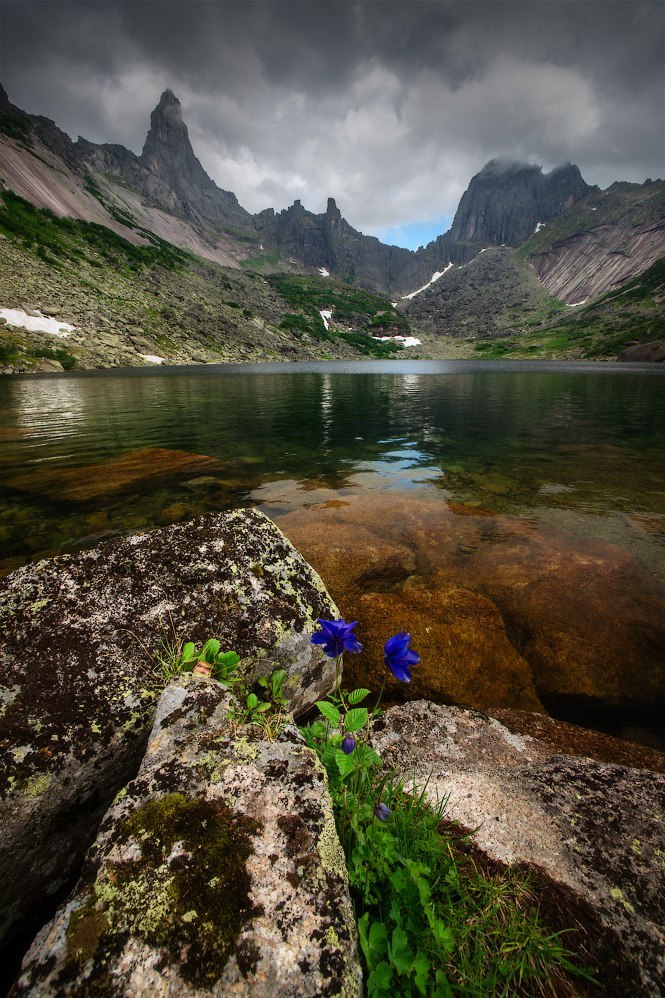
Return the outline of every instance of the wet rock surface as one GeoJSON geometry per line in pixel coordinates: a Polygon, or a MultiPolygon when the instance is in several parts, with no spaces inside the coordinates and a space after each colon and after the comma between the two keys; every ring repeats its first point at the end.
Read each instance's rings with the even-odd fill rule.
{"type": "Polygon", "coordinates": [[[145,448],[132,451],[101,463],[80,468],[41,468],[16,477],[9,482],[10,486],[20,491],[41,494],[46,490],[54,499],[68,501],[85,501],[104,498],[140,486],[153,485],[178,478],[186,478],[214,473],[222,468],[222,464],[213,457],[165,448],[145,448]]]}
{"type": "Polygon", "coordinates": [[[167,641],[219,639],[224,650],[237,650],[248,684],[280,667],[288,670],[284,690],[296,714],[332,688],[335,668],[309,641],[317,616],[336,617],[337,611],[319,578],[269,519],[255,510],[239,510],[109,542],[89,551],[29,565],[0,581],[0,865],[4,871],[1,937],[55,898],[74,872],[99,820],[114,794],[137,769],[154,713],[156,692],[164,682],[155,672],[154,653],[167,641]]]}
{"type": "Polygon", "coordinates": [[[657,995],[664,978],[663,931],[665,920],[665,776],[646,769],[560,754],[546,741],[513,732],[493,718],[479,712],[420,701],[393,708],[377,724],[373,743],[388,764],[395,765],[406,781],[427,784],[427,796],[445,804],[445,817],[469,831],[474,846],[491,861],[533,869],[553,886],[566,906],[590,911],[603,932],[592,941],[603,981],[612,985],[609,993],[657,995]]]}
{"type": "Polygon", "coordinates": [[[217,682],[187,677],[169,686],[161,698],[141,769],[106,815],[75,892],[34,941],[13,994],[207,995],[304,996],[360,994],[361,982],[354,923],[343,853],[337,835],[323,768],[291,724],[275,741],[262,740],[259,730],[234,726],[227,716],[233,696],[217,682]]]}
{"type": "Polygon", "coordinates": [[[355,681],[370,686],[376,683],[376,665],[383,661],[384,644],[389,632],[408,631],[422,662],[414,670],[408,687],[389,677],[386,694],[400,696],[410,700],[426,696],[440,702],[482,706],[488,703],[537,711],[544,710],[534,688],[529,666],[509,641],[500,613],[491,601],[466,589],[455,588],[431,592],[416,589],[393,593],[371,593],[360,597],[359,610],[363,623],[363,651],[353,663],[355,681]]]}
{"type": "MultiPolygon", "coordinates": [[[[460,701],[487,708],[494,706],[549,710],[562,716],[580,697],[601,711],[639,714],[665,700],[665,587],[635,558],[616,545],[584,539],[575,534],[473,506],[427,498],[348,494],[344,505],[320,507],[279,517],[277,522],[324,579],[348,619],[359,619],[359,639],[367,641],[368,652],[347,661],[351,683],[357,670],[367,684],[378,688],[384,675],[380,642],[400,628],[418,633],[422,645],[417,694],[436,700],[460,701]],[[511,703],[506,694],[518,690],[511,703]]],[[[497,481],[496,490],[509,487],[497,481]]]]}

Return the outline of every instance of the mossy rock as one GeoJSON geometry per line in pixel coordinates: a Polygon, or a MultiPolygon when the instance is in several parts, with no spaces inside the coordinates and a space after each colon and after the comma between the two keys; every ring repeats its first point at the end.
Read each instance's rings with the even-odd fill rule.
{"type": "Polygon", "coordinates": [[[269,519],[255,510],[239,510],[104,543],[95,549],[29,565],[0,581],[0,855],[0,865],[9,872],[3,886],[0,937],[43,909],[44,902],[57,894],[74,872],[106,806],[137,769],[154,714],[156,696],[164,684],[153,655],[165,641],[219,639],[224,649],[237,651],[248,683],[278,667],[288,671],[284,689],[294,713],[305,710],[333,687],[334,664],[309,642],[318,617],[336,617],[338,612],[317,575],[269,519]]]}
{"type": "Polygon", "coordinates": [[[265,741],[258,730],[241,730],[228,716],[233,699],[228,690],[211,680],[186,677],[169,686],[162,697],[140,772],[107,812],[75,893],[37,937],[24,963],[15,994],[222,994],[306,996],[360,994],[361,976],[345,866],[323,768],[291,723],[274,741],[265,741]]]}

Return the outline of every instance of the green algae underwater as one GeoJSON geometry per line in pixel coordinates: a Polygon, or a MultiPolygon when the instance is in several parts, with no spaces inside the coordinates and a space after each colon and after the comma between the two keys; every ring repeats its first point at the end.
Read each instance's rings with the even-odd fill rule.
{"type": "Polygon", "coordinates": [[[408,694],[446,702],[540,711],[661,748],[665,681],[665,372],[654,365],[382,361],[378,362],[254,365],[91,372],[0,379],[0,571],[4,574],[30,561],[95,545],[108,538],[249,504],[267,511],[318,571],[344,614],[360,621],[359,635],[367,647],[348,680],[376,687],[380,665],[377,635],[387,626],[411,631],[423,660],[408,694]]]}

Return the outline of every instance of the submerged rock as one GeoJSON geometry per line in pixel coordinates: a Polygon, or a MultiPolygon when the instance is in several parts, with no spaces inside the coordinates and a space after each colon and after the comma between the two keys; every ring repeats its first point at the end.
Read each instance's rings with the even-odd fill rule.
{"type": "Polygon", "coordinates": [[[284,691],[296,715],[324,695],[334,683],[334,664],[309,642],[317,617],[339,616],[320,579],[267,517],[253,510],[240,510],[108,542],[92,550],[27,566],[0,581],[0,864],[4,875],[0,939],[23,921],[42,911],[71,878],[100,818],[116,791],[136,772],[154,713],[155,697],[165,680],[155,672],[155,653],[165,642],[221,640],[222,649],[238,651],[248,684],[280,667],[288,670],[284,691]]]}
{"type": "Polygon", "coordinates": [[[353,659],[353,677],[357,684],[371,686],[375,683],[376,664],[383,662],[383,648],[387,637],[400,630],[410,631],[413,646],[421,656],[421,663],[413,669],[411,681],[408,685],[388,677],[387,695],[407,699],[431,698],[435,700],[482,707],[488,703],[525,710],[544,711],[535,690],[529,666],[510,642],[500,613],[491,601],[464,588],[431,591],[415,589],[392,593],[370,593],[361,597],[358,610],[363,623],[363,652],[353,659]]]}
{"type": "MultiPolygon", "coordinates": [[[[547,882],[568,927],[579,921],[587,933],[585,943],[604,983],[612,986],[612,994],[657,995],[665,975],[663,942],[665,923],[665,776],[647,769],[602,762],[575,754],[562,754],[552,747],[554,722],[548,722],[548,741],[513,732],[496,720],[479,712],[420,701],[393,708],[377,723],[373,744],[388,764],[395,765],[407,783],[425,785],[427,797],[445,806],[445,817],[469,831],[473,845],[490,861],[525,868],[547,882]]],[[[574,752],[584,751],[580,732],[574,752]]]]}
{"type": "Polygon", "coordinates": [[[206,474],[222,469],[222,464],[213,457],[164,448],[146,448],[129,452],[98,464],[81,467],[60,468],[45,464],[34,470],[14,477],[8,484],[13,488],[25,492],[42,494],[47,493],[56,500],[75,501],[88,501],[166,481],[206,474]]]}
{"type": "MultiPolygon", "coordinates": [[[[398,630],[432,629],[422,640],[419,695],[436,700],[464,699],[472,690],[471,704],[488,708],[509,705],[538,709],[536,699],[555,714],[573,713],[581,699],[603,712],[640,716],[665,700],[665,587],[635,558],[616,545],[594,541],[538,523],[465,505],[417,496],[401,497],[377,494],[345,495],[345,506],[312,508],[278,517],[279,525],[323,578],[348,618],[359,620],[358,635],[362,642],[368,633],[378,635],[377,620],[385,608],[384,638],[398,630]],[[454,591],[466,591],[466,608],[451,598],[454,591]],[[506,694],[515,686],[518,673],[517,696],[511,705],[506,694]],[[389,596],[394,600],[395,618],[388,620],[389,596]],[[415,597],[415,585],[431,596],[415,597]],[[488,640],[488,620],[497,641],[488,640]],[[416,610],[412,619],[408,609],[412,599],[416,610]],[[441,645],[445,665],[439,672],[441,645]],[[524,683],[524,662],[531,674],[524,683]],[[515,651],[507,653],[507,641],[515,651]]],[[[378,687],[383,679],[382,657],[372,636],[373,654],[349,658],[349,681],[354,682],[357,667],[367,685],[378,687]]]]}
{"type": "Polygon", "coordinates": [[[338,839],[324,769],[292,724],[274,741],[262,740],[260,730],[234,726],[227,716],[234,698],[216,682],[188,677],[168,687],[161,698],[141,769],[106,815],[75,892],[33,943],[14,994],[200,995],[305,996],[360,994],[362,977],[356,947],[356,935],[343,852],[338,839]]]}

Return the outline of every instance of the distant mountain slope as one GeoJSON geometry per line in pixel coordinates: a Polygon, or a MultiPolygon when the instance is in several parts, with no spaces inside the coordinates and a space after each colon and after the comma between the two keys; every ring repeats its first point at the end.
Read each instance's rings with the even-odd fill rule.
{"type": "Polygon", "coordinates": [[[223,265],[236,267],[258,243],[251,215],[239,206],[234,194],[220,190],[206,174],[193,152],[176,97],[166,90],[151,117],[151,126],[141,158],[120,145],[96,145],[81,138],[75,143],[49,119],[28,115],[11,104],[0,86],[0,178],[12,190],[42,208],[47,208],[56,214],[103,224],[133,243],[146,244],[146,230],[184,249],[223,265]]]}
{"type": "Polygon", "coordinates": [[[534,316],[500,339],[477,341],[476,352],[483,357],[550,358],[571,358],[645,360],[665,361],[665,256],[623,287],[613,289],[588,304],[575,307],[565,306],[549,318],[534,316]]]}
{"type": "Polygon", "coordinates": [[[648,181],[644,184],[615,183],[605,191],[595,191],[560,216],[547,223],[527,241],[521,252],[550,292],[564,302],[571,303],[589,300],[613,288],[619,287],[646,270],[665,254],[665,181],[648,181]]]}
{"type": "Polygon", "coordinates": [[[523,324],[530,317],[551,317],[562,307],[541,284],[533,270],[508,248],[494,247],[483,251],[467,263],[451,269],[424,291],[401,305],[400,309],[419,331],[474,340],[505,335],[523,324]]]}

